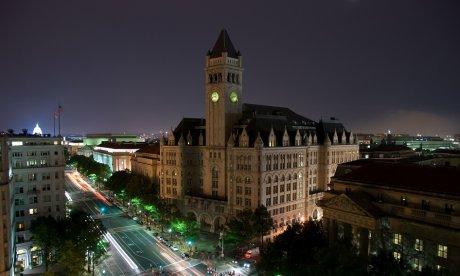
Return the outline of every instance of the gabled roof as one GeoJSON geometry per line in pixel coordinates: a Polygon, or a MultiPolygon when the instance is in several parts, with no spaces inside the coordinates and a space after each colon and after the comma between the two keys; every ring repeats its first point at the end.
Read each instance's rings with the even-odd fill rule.
{"type": "Polygon", "coordinates": [[[226,52],[228,57],[237,58],[240,54],[234,47],[226,30],[222,29],[217,40],[214,45],[214,46],[211,51],[208,52],[208,55],[212,58],[214,58],[221,57],[223,52],[226,52]]]}
{"type": "Polygon", "coordinates": [[[375,218],[381,217],[385,215],[385,213],[371,203],[370,197],[368,194],[361,192],[356,192],[348,194],[341,194],[331,198],[319,201],[319,205],[324,208],[324,207],[332,209],[335,209],[360,215],[375,218]]]}

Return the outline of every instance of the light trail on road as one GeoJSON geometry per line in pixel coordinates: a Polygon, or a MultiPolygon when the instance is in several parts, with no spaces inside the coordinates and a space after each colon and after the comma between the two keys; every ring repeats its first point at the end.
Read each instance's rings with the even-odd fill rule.
{"type": "MultiPolygon", "coordinates": [[[[99,214],[97,202],[105,203],[108,205],[117,207],[108,202],[104,195],[95,190],[87,181],[80,176],[78,172],[66,173],[67,177],[68,176],[70,191],[77,192],[90,193],[94,195],[94,201],[78,201],[81,205],[82,203],[92,216],[102,220],[109,225],[108,231],[104,236],[107,241],[111,244],[112,250],[118,253],[119,261],[123,260],[127,265],[126,269],[130,269],[137,274],[143,272],[151,271],[153,265],[175,275],[205,275],[194,267],[201,262],[195,264],[195,260],[189,261],[183,259],[156,238],[149,233],[138,224],[125,226],[116,223],[117,219],[111,219],[102,214],[99,214]]],[[[69,201],[71,201],[70,194],[68,191],[69,201]]],[[[114,216],[119,214],[111,214],[114,216]]],[[[73,201],[78,202],[74,199],[73,201]]]]}
{"type": "Polygon", "coordinates": [[[80,176],[78,172],[74,172],[72,175],[72,173],[68,173],[69,178],[71,179],[74,184],[82,190],[91,192],[100,200],[105,204],[109,206],[112,206],[112,202],[111,204],[100,192],[96,190],[90,185],[80,176]]]}
{"type": "Polygon", "coordinates": [[[140,273],[140,271],[138,267],[134,262],[125,252],[118,243],[112,236],[110,233],[103,234],[108,242],[109,241],[115,248],[122,257],[128,264],[136,273],[140,273]]]}

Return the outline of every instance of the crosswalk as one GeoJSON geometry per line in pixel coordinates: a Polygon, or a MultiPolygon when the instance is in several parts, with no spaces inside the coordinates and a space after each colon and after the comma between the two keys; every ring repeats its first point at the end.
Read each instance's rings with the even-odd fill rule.
{"type": "Polygon", "coordinates": [[[117,227],[109,229],[109,231],[111,234],[118,233],[122,232],[133,231],[141,229],[142,228],[138,225],[127,225],[129,226],[125,226],[117,227]]]}

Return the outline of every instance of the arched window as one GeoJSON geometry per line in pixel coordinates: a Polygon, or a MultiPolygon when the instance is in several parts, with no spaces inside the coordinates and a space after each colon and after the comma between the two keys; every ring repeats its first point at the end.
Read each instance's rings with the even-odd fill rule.
{"type": "Polygon", "coordinates": [[[230,82],[235,83],[235,75],[236,74],[232,73],[232,81],[230,82]]]}
{"type": "Polygon", "coordinates": [[[227,76],[227,82],[230,82],[231,80],[231,73],[228,73],[227,76]]]}
{"type": "Polygon", "coordinates": [[[213,83],[213,79],[212,74],[209,74],[209,83],[213,83]]]}
{"type": "Polygon", "coordinates": [[[275,176],[274,182],[276,182],[274,183],[278,182],[278,176],[275,176]]]}
{"type": "Polygon", "coordinates": [[[283,183],[285,181],[285,177],[286,176],[282,175],[281,180],[283,183]]]}
{"type": "Polygon", "coordinates": [[[217,74],[212,75],[214,76],[214,82],[217,82],[217,74]]]}
{"type": "Polygon", "coordinates": [[[239,84],[239,74],[237,74],[236,77],[236,83],[239,84]]]}
{"type": "Polygon", "coordinates": [[[218,75],[218,82],[222,82],[222,75],[220,72],[218,75]]]}
{"type": "Polygon", "coordinates": [[[272,181],[271,177],[269,176],[267,179],[267,183],[271,183],[272,181]]]}

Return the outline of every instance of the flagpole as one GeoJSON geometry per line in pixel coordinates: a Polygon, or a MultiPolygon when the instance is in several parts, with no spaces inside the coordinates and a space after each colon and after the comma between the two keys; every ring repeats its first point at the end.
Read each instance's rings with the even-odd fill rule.
{"type": "Polygon", "coordinates": [[[59,104],[58,113],[58,134],[60,138],[61,135],[61,107],[59,104]]]}
{"type": "Polygon", "coordinates": [[[56,137],[56,114],[57,113],[53,112],[53,136],[56,137]]]}

